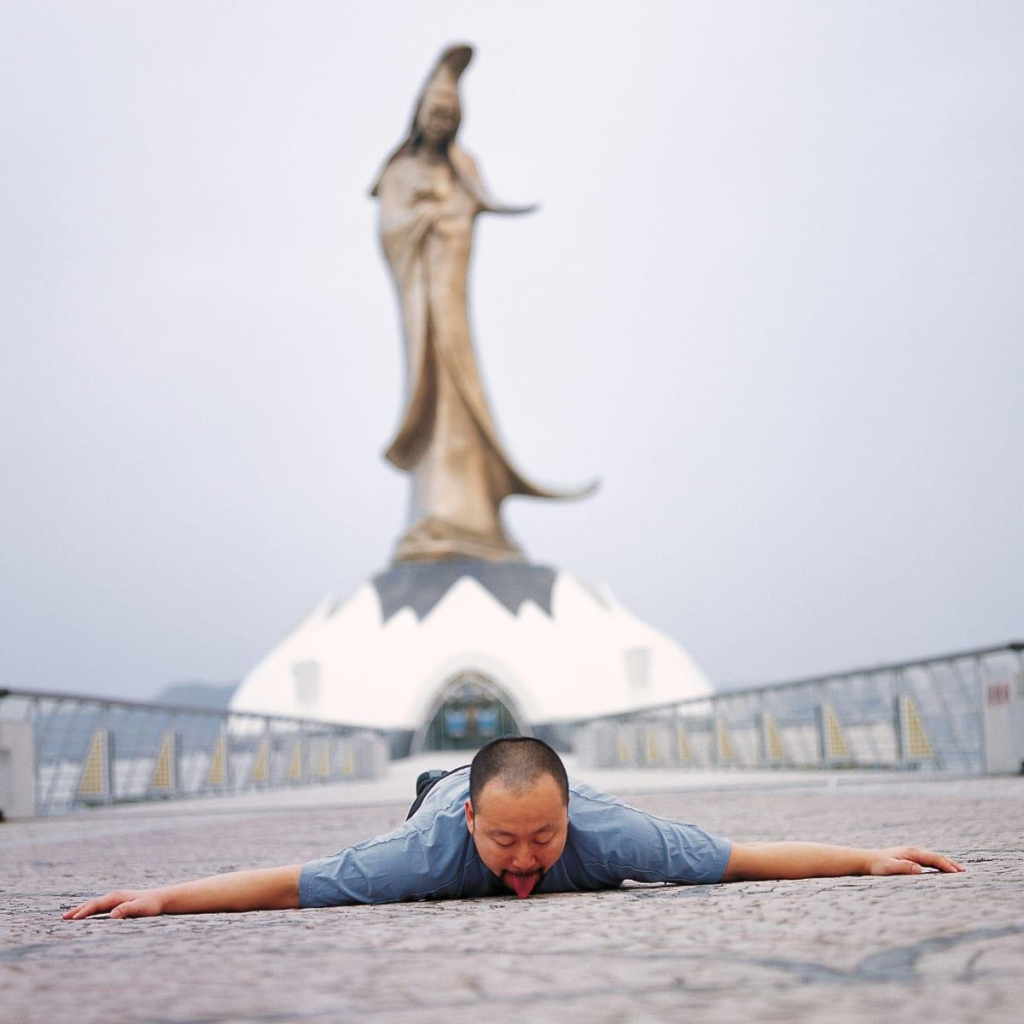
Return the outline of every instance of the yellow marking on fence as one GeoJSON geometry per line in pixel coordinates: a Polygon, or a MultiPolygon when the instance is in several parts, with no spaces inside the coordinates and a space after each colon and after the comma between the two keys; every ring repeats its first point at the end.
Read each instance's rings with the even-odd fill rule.
{"type": "Polygon", "coordinates": [[[251,774],[251,780],[255,783],[264,783],[268,781],[269,771],[269,736],[265,736],[260,742],[256,752],[251,774]]]}
{"type": "Polygon", "coordinates": [[[763,718],[764,741],[766,754],[769,761],[789,761],[789,755],[773,716],[769,713],[764,713],[763,718]]]}
{"type": "Polygon", "coordinates": [[[303,746],[302,739],[300,738],[295,740],[292,751],[287,776],[288,780],[294,782],[301,781],[303,773],[302,768],[302,760],[303,746]]]}
{"type": "Polygon", "coordinates": [[[645,729],[645,740],[646,758],[648,764],[660,764],[662,760],[661,750],[655,732],[653,728],[649,727],[645,729]]]}
{"type": "Polygon", "coordinates": [[[320,747],[319,756],[316,763],[315,772],[316,777],[321,778],[328,778],[331,773],[331,741],[326,739],[320,740],[320,747]]]}
{"type": "Polygon", "coordinates": [[[823,702],[822,706],[823,726],[823,734],[822,736],[825,760],[840,759],[847,759],[851,757],[850,749],[838,717],[831,704],[823,702]]]}
{"type": "Polygon", "coordinates": [[[220,736],[214,746],[205,780],[205,787],[213,787],[226,785],[228,781],[227,772],[227,740],[226,736],[220,736]]]}
{"type": "Polygon", "coordinates": [[[902,754],[904,758],[926,760],[934,757],[934,751],[915,700],[910,695],[901,695],[899,699],[902,754]]]}
{"type": "Polygon", "coordinates": [[[108,735],[106,730],[98,729],[93,732],[88,753],[84,762],[77,789],[78,796],[106,796],[108,787],[108,759],[107,755],[108,735]]]}
{"type": "Polygon", "coordinates": [[[162,738],[158,754],[149,783],[149,791],[162,790],[171,792],[174,788],[175,767],[174,762],[176,739],[174,732],[165,732],[162,738]]]}
{"type": "Polygon", "coordinates": [[[735,761],[735,752],[727,729],[723,719],[720,717],[716,719],[716,745],[718,760],[721,762],[735,761]]]}
{"type": "Polygon", "coordinates": [[[684,763],[691,763],[695,760],[691,744],[685,727],[682,723],[677,726],[677,747],[680,760],[684,763]]]}
{"type": "Polygon", "coordinates": [[[633,752],[620,733],[617,737],[617,748],[619,764],[632,764],[634,759],[633,752]]]}

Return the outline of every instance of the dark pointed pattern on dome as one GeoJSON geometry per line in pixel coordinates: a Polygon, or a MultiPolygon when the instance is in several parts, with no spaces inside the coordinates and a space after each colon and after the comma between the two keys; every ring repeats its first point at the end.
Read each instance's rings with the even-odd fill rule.
{"type": "Polygon", "coordinates": [[[379,599],[384,623],[403,608],[410,607],[421,621],[435,607],[458,580],[467,576],[473,578],[515,616],[525,600],[532,600],[550,617],[553,585],[557,574],[555,570],[546,566],[518,563],[497,563],[475,559],[459,559],[442,561],[401,563],[374,577],[372,581],[379,599]]]}

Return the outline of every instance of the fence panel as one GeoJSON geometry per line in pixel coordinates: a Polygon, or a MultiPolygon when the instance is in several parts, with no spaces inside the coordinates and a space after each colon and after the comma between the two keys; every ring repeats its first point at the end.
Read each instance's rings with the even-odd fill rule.
{"type": "Polygon", "coordinates": [[[1017,643],[740,691],[728,691],[711,696],[618,714],[547,725],[572,735],[572,745],[582,764],[593,767],[632,766],[645,767],[673,766],[765,768],[800,767],[849,767],[954,771],[968,773],[1024,769],[1024,644],[1017,643]],[[671,722],[672,738],[664,731],[666,722],[671,722]]]}
{"type": "Polygon", "coordinates": [[[381,732],[347,724],[182,707],[17,690],[0,690],[0,722],[18,722],[30,725],[31,742],[19,756],[33,761],[35,813],[46,816],[90,805],[231,793],[260,788],[375,777],[386,771],[387,747],[381,732]]]}

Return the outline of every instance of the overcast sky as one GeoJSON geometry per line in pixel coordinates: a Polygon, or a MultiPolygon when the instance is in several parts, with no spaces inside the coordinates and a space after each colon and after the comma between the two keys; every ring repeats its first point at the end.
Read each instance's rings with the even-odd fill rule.
{"type": "Polygon", "coordinates": [[[515,498],[504,505],[510,528],[532,558],[608,585],[625,605],[681,642],[715,681],[753,684],[1024,637],[1024,250],[1024,4],[1013,2],[791,3],[43,2],[0,2],[0,413],[1,421],[0,684],[147,698],[168,681],[238,679],[329,592],[342,597],[385,566],[405,523],[408,479],[380,459],[399,417],[404,372],[397,314],[367,191],[382,160],[404,133],[420,83],[443,45],[464,39],[478,48],[464,79],[462,139],[499,199],[542,204],[529,218],[480,218],[470,292],[477,349],[497,421],[515,461],[533,478],[562,487],[601,477],[599,495],[574,505],[515,498]]]}

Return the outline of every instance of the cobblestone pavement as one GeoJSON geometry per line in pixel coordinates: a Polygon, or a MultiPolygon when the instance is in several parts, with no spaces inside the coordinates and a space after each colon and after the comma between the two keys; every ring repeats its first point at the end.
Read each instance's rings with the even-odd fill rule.
{"type": "Polygon", "coordinates": [[[6,1022],[195,1022],[551,1020],[566,1021],[992,1021],[1018,1019],[1024,992],[1024,779],[842,781],[785,788],[734,784],[724,789],[676,788],[630,796],[630,803],[694,822],[738,840],[799,838],[867,846],[911,842],[945,851],[968,866],[966,874],[631,888],[612,892],[233,915],[62,922],[60,910],[110,888],[155,885],[225,870],[304,861],[393,826],[405,809],[397,804],[331,808],[176,805],[163,813],[116,810],[0,826],[0,1017],[6,1022]]]}

